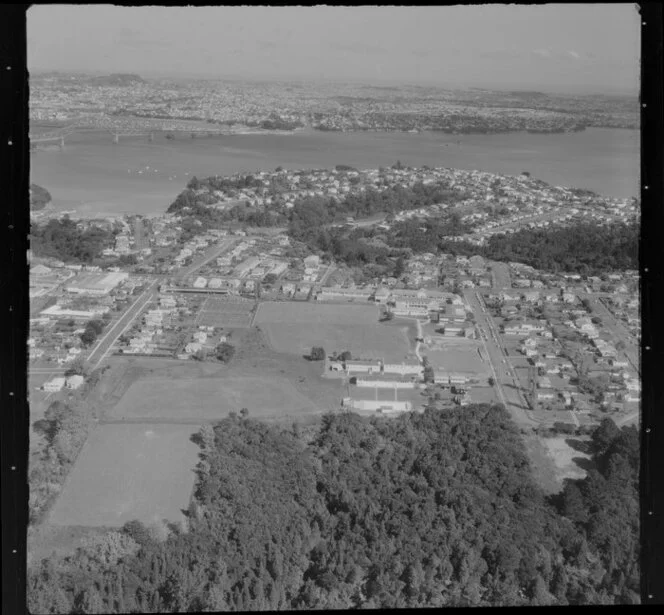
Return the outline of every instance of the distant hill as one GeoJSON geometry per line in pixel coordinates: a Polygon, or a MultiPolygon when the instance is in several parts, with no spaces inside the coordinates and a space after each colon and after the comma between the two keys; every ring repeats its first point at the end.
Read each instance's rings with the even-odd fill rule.
{"type": "Polygon", "coordinates": [[[107,76],[95,77],[91,79],[91,83],[98,85],[123,86],[129,86],[138,84],[147,83],[143,78],[136,74],[129,74],[115,73],[107,76]]]}
{"type": "Polygon", "coordinates": [[[35,184],[30,184],[30,209],[34,211],[40,210],[44,208],[52,199],[50,193],[45,189],[35,184]]]}

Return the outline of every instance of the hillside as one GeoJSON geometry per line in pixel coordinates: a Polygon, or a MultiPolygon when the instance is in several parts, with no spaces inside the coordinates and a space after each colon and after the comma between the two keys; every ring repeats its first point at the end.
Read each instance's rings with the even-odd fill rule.
{"type": "Polygon", "coordinates": [[[42,210],[52,199],[50,193],[45,189],[35,184],[30,184],[30,210],[35,211],[42,210]]]}
{"type": "Polygon", "coordinates": [[[136,74],[129,74],[116,73],[106,76],[96,77],[91,80],[92,85],[109,86],[128,86],[147,83],[143,78],[136,74]]]}

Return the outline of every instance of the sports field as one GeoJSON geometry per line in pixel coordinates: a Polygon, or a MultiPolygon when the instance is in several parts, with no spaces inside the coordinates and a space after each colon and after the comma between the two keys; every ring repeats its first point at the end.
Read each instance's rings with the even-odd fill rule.
{"type": "Polygon", "coordinates": [[[389,361],[402,361],[409,355],[410,346],[405,329],[386,326],[378,322],[379,310],[374,306],[314,304],[306,303],[266,303],[261,305],[255,322],[264,330],[271,346],[278,352],[300,355],[308,355],[313,346],[321,346],[329,353],[349,350],[354,358],[383,358],[389,361]]]}
{"type": "Polygon", "coordinates": [[[237,412],[246,407],[252,416],[256,417],[280,414],[305,414],[318,410],[317,404],[304,397],[286,379],[262,375],[258,373],[254,376],[223,376],[186,379],[152,378],[139,380],[133,383],[118,403],[107,415],[109,419],[146,419],[205,420],[225,418],[231,410],[237,412]]]}
{"type": "Polygon", "coordinates": [[[147,523],[161,518],[175,523],[182,518],[181,510],[187,508],[195,479],[194,468],[197,461],[198,447],[190,441],[190,436],[198,429],[192,426],[180,425],[107,424],[98,426],[91,434],[70,474],[48,520],[55,525],[104,526],[118,527],[135,518],[147,523]]]}

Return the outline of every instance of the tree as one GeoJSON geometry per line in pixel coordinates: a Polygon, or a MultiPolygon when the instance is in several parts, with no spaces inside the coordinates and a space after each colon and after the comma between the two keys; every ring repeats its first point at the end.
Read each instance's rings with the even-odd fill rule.
{"type": "Polygon", "coordinates": [[[313,346],[311,350],[310,355],[310,360],[315,361],[325,360],[326,354],[324,348],[320,347],[313,346]]]}
{"type": "Polygon", "coordinates": [[[224,363],[227,363],[231,360],[235,353],[235,346],[226,342],[222,342],[216,347],[215,351],[215,355],[218,360],[224,363]]]}
{"type": "Polygon", "coordinates": [[[491,375],[488,379],[488,382],[489,386],[495,386],[496,382],[494,378],[491,375]]]}
{"type": "Polygon", "coordinates": [[[350,351],[349,350],[345,350],[338,356],[338,360],[343,361],[347,361],[352,359],[352,355],[350,351]]]}
{"type": "Polygon", "coordinates": [[[86,375],[87,369],[85,362],[81,357],[77,357],[70,363],[67,369],[64,374],[66,378],[73,375],[86,375]]]}
{"type": "Polygon", "coordinates": [[[241,417],[246,419],[248,417],[249,413],[248,409],[245,407],[243,407],[240,411],[240,415],[241,417]]]}

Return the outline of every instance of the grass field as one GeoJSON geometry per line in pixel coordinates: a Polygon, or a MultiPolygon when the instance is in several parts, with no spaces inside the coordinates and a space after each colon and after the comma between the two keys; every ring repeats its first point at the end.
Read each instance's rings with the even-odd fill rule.
{"type": "Polygon", "coordinates": [[[145,419],[208,420],[225,418],[231,410],[237,412],[245,406],[253,417],[257,417],[283,413],[294,414],[305,414],[317,410],[317,404],[304,397],[285,379],[256,374],[252,376],[227,375],[190,379],[146,378],[133,383],[116,406],[106,416],[113,419],[145,419]]]}
{"type": "Polygon", "coordinates": [[[586,477],[586,472],[574,459],[589,460],[590,456],[571,447],[567,442],[568,437],[554,437],[552,438],[541,438],[540,440],[547,454],[552,460],[555,467],[555,481],[562,487],[565,478],[579,479],[586,477]]]}
{"type": "Polygon", "coordinates": [[[256,325],[271,324],[287,324],[291,323],[308,324],[377,325],[380,312],[379,307],[371,305],[319,304],[304,302],[267,302],[261,304],[256,319],[256,325]]]}
{"type": "Polygon", "coordinates": [[[465,347],[459,346],[451,347],[448,349],[439,349],[433,350],[427,347],[420,350],[421,354],[427,357],[434,369],[443,369],[449,371],[486,375],[490,373],[490,368],[489,363],[482,360],[479,353],[476,345],[474,344],[465,347]]]}
{"type": "Polygon", "coordinates": [[[253,301],[234,298],[229,298],[222,296],[212,296],[205,299],[199,311],[196,321],[197,325],[234,328],[245,328],[250,326],[252,315],[251,310],[254,305],[253,301]]]}
{"type": "Polygon", "coordinates": [[[118,527],[133,519],[149,522],[160,519],[176,522],[182,518],[181,510],[187,508],[195,477],[194,470],[197,459],[198,447],[188,440],[197,427],[177,425],[130,425],[114,424],[98,426],[89,437],[51,513],[49,522],[54,525],[102,526],[118,527]]]}
{"type": "Polygon", "coordinates": [[[279,324],[262,325],[273,348],[278,351],[299,355],[308,355],[313,346],[321,346],[329,353],[349,350],[354,358],[368,359],[373,358],[383,358],[389,361],[402,361],[409,356],[407,340],[403,331],[392,328],[388,329],[377,325],[367,325],[363,326],[334,324],[316,325],[279,323],[279,324]]]}
{"type": "Polygon", "coordinates": [[[275,351],[303,356],[308,354],[313,346],[322,346],[329,353],[349,350],[355,358],[384,358],[390,361],[402,361],[409,355],[410,345],[406,332],[406,327],[394,327],[386,326],[378,322],[379,310],[376,306],[299,303],[265,303],[260,306],[256,322],[265,332],[269,343],[275,351]]]}

